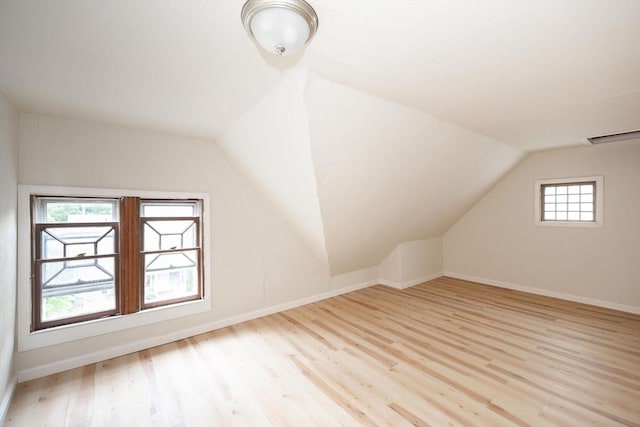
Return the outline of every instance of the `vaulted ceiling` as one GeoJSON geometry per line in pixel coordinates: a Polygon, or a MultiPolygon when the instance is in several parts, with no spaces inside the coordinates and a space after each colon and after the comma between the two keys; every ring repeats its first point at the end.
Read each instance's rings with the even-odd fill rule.
{"type": "Polygon", "coordinates": [[[638,0],[529,1],[309,0],[319,15],[320,29],[309,47],[296,57],[279,58],[263,53],[250,41],[239,20],[243,0],[211,0],[138,2],[120,1],[1,0],[0,5],[0,88],[20,110],[125,125],[213,139],[273,202],[334,274],[376,264],[400,242],[442,235],[485,191],[530,151],[580,144],[585,137],[638,129],[640,125],[640,4],[638,0]]]}

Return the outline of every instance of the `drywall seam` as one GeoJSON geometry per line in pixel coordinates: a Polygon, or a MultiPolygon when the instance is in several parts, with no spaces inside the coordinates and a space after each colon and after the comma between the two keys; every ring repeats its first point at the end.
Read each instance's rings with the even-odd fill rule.
{"type": "Polygon", "coordinates": [[[555,298],[600,307],[636,314],[640,314],[640,306],[633,306],[615,303],[597,299],[552,291],[533,287],[514,284],[507,282],[480,277],[457,273],[445,271],[442,276],[503,288],[515,290],[527,293],[555,298]]]}
{"type": "Polygon", "coordinates": [[[0,403],[0,426],[3,426],[8,412],[11,401],[16,389],[18,381],[18,377],[14,372],[14,374],[9,382],[8,386],[4,393],[2,397],[2,401],[0,403]]]}
{"type": "Polygon", "coordinates": [[[300,94],[300,101],[304,114],[305,127],[307,132],[308,152],[309,155],[308,162],[310,166],[315,188],[314,199],[317,204],[317,208],[320,218],[320,224],[323,253],[322,253],[324,265],[328,266],[330,275],[331,273],[331,264],[330,266],[326,240],[326,235],[324,227],[324,221],[319,194],[319,185],[315,167],[315,163],[313,159],[312,140],[312,136],[309,118],[309,113],[307,105],[305,102],[306,93],[309,86],[309,70],[304,68],[300,71],[301,75],[301,80],[300,85],[301,89],[300,94]]]}

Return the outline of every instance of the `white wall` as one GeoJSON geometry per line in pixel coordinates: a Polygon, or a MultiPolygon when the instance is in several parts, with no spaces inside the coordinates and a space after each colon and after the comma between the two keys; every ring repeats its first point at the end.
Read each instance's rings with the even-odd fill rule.
{"type": "Polygon", "coordinates": [[[388,254],[378,266],[380,283],[396,287],[403,288],[427,281],[437,277],[441,275],[443,267],[442,240],[441,238],[418,240],[401,243],[388,254]]]}
{"type": "Polygon", "coordinates": [[[380,283],[379,270],[377,266],[371,267],[350,272],[332,276],[329,285],[331,291],[343,289],[350,286],[358,285],[364,287],[363,285],[372,285],[380,283]]]}
{"type": "Polygon", "coordinates": [[[15,350],[16,273],[16,244],[17,208],[18,150],[18,117],[5,95],[0,91],[0,425],[2,425],[5,412],[8,407],[9,398],[13,390],[15,378],[14,356],[15,350]]]}
{"type": "Polygon", "coordinates": [[[378,267],[379,275],[380,278],[383,283],[393,284],[399,286],[402,281],[402,258],[401,260],[402,253],[399,244],[382,260],[378,267]]]}
{"type": "Polygon", "coordinates": [[[402,265],[401,280],[404,284],[415,284],[423,281],[441,273],[443,268],[442,241],[441,237],[440,238],[429,239],[405,242],[400,245],[402,265]]]}
{"type": "MultiPolygon", "coordinates": [[[[20,120],[20,147],[19,180],[21,184],[198,192],[210,193],[211,202],[211,257],[213,288],[212,294],[213,308],[210,312],[54,346],[17,353],[17,370],[27,371],[83,355],[90,350],[97,353],[158,336],[176,336],[179,332],[275,305],[321,294],[329,290],[329,274],[327,268],[314,254],[296,230],[287,223],[266,199],[249,184],[214,142],[153,132],[121,128],[88,122],[58,119],[39,115],[21,115],[20,120]]],[[[15,185],[9,191],[15,194],[15,185]]]]}
{"type": "Polygon", "coordinates": [[[447,232],[444,238],[444,258],[445,274],[453,273],[475,280],[520,286],[534,292],[573,297],[580,300],[631,310],[640,311],[640,140],[602,145],[541,152],[532,154],[508,175],[447,232]],[[540,179],[577,177],[604,175],[604,228],[580,228],[534,227],[534,181],[540,179]]]}

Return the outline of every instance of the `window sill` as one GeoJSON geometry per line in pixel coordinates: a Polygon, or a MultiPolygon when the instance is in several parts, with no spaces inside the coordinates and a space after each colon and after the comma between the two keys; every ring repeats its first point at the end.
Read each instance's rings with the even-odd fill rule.
{"type": "Polygon", "coordinates": [[[569,221],[537,221],[535,225],[543,227],[556,227],[579,228],[602,228],[603,226],[602,221],[598,222],[591,222],[569,221]]]}
{"type": "Polygon", "coordinates": [[[26,351],[95,336],[133,328],[195,314],[209,311],[211,307],[210,300],[206,298],[205,299],[149,309],[132,314],[114,316],[36,331],[18,337],[18,351],[26,351]]]}

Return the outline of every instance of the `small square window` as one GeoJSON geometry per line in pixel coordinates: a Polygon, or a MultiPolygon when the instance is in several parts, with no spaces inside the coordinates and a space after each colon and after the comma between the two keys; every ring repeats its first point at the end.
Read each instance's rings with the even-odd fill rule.
{"type": "Polygon", "coordinates": [[[541,180],[535,182],[535,224],[539,226],[557,226],[602,227],[603,221],[603,176],[598,176],[574,178],[541,180]]]}

